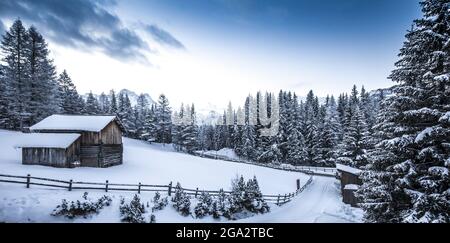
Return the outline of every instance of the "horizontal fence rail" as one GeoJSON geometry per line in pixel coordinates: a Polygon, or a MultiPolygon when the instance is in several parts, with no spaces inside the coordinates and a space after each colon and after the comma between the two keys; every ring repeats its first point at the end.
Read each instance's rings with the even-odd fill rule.
{"type": "Polygon", "coordinates": [[[202,152],[197,151],[192,154],[199,157],[211,159],[220,160],[231,162],[240,163],[258,166],[265,167],[273,169],[288,171],[293,172],[299,172],[311,175],[334,177],[337,171],[337,169],[333,167],[326,167],[304,166],[298,166],[283,164],[282,165],[276,164],[268,164],[258,163],[240,159],[235,159],[227,157],[227,156],[211,154],[206,154],[202,152]]]}
{"type": "MultiPolygon", "coordinates": [[[[23,184],[29,189],[31,185],[55,188],[61,188],[69,190],[67,191],[78,190],[101,190],[106,192],[113,191],[123,191],[136,192],[139,194],[142,192],[159,192],[166,193],[170,196],[174,193],[175,187],[171,182],[167,185],[151,185],[139,183],[135,184],[111,183],[107,180],[103,183],[95,182],[86,182],[69,180],[69,181],[38,177],[34,177],[28,174],[27,176],[20,176],[0,174],[0,182],[6,183],[23,184]]],[[[263,195],[264,200],[281,205],[291,201],[295,197],[305,190],[313,181],[313,177],[311,175],[308,180],[302,187],[297,189],[295,192],[286,194],[270,195],[263,195]]],[[[227,195],[231,194],[231,191],[200,190],[197,187],[196,189],[182,188],[185,193],[196,198],[204,191],[214,197],[218,196],[222,192],[227,195]]]]}

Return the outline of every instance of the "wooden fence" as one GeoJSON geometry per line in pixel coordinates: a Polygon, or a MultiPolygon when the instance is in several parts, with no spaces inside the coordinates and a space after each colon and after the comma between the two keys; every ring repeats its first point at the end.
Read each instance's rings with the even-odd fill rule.
{"type": "Polygon", "coordinates": [[[337,169],[333,167],[326,167],[304,166],[297,166],[280,164],[274,164],[270,163],[266,164],[262,163],[258,163],[240,159],[240,158],[234,159],[236,158],[230,158],[226,156],[219,155],[213,154],[207,154],[197,151],[192,154],[199,157],[225,161],[239,163],[247,164],[275,169],[280,170],[294,172],[298,172],[305,173],[311,175],[323,176],[330,177],[335,177],[337,169]]]}
{"type": "MultiPolygon", "coordinates": [[[[171,182],[167,185],[152,185],[139,183],[137,184],[110,183],[107,179],[104,183],[86,182],[70,180],[69,181],[38,177],[34,177],[29,174],[26,176],[19,176],[0,174],[0,182],[7,183],[22,184],[26,185],[26,188],[30,188],[33,185],[54,188],[67,189],[68,191],[77,190],[101,190],[106,192],[113,191],[125,191],[136,192],[139,194],[142,192],[157,192],[166,193],[171,196],[175,187],[171,182]]],[[[307,182],[300,188],[300,181],[297,181],[297,190],[293,193],[273,195],[263,195],[264,200],[280,205],[287,203],[306,189],[313,181],[312,175],[307,182]]],[[[202,192],[206,192],[213,196],[218,196],[221,191],[205,190],[199,190],[199,188],[194,189],[182,188],[188,195],[193,195],[196,199],[202,192]]],[[[225,194],[230,194],[230,191],[224,191],[225,194]]]]}

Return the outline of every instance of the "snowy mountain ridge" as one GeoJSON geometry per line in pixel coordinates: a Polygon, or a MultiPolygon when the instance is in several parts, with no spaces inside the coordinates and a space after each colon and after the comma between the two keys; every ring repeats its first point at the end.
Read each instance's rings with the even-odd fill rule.
{"type": "MultiPolygon", "coordinates": [[[[116,94],[117,96],[121,94],[126,95],[129,97],[131,105],[134,106],[137,104],[137,100],[139,96],[139,94],[133,91],[126,89],[122,89],[116,94]]],[[[154,104],[156,103],[148,93],[143,93],[147,100],[149,104],[149,105],[154,104]]],[[[85,101],[90,93],[87,93],[83,95],[82,96],[85,101]]],[[[93,94],[96,99],[97,99],[101,96],[98,94],[93,94]]],[[[109,91],[108,93],[105,92],[106,95],[109,95],[109,91]]]]}

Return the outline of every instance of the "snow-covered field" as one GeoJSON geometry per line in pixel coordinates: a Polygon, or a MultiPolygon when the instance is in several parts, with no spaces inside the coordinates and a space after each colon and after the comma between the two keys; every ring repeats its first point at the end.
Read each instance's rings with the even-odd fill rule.
{"type": "MultiPolygon", "coordinates": [[[[29,174],[39,177],[46,177],[66,180],[73,179],[78,181],[101,182],[108,180],[112,183],[135,183],[140,182],[148,184],[167,184],[172,181],[181,183],[183,187],[216,190],[220,188],[229,189],[231,179],[241,174],[247,179],[257,176],[263,194],[281,194],[293,192],[296,188],[296,179],[300,179],[303,183],[307,181],[308,176],[300,173],[281,171],[252,165],[225,162],[218,160],[206,159],[175,152],[170,146],[150,145],[140,141],[124,138],[124,165],[105,169],[91,168],[64,169],[39,166],[26,166],[21,164],[21,150],[13,147],[23,142],[19,133],[0,130],[0,174],[23,175],[29,174]]],[[[335,179],[316,177],[312,185],[297,198],[290,203],[281,207],[271,204],[272,212],[265,215],[254,217],[244,220],[250,222],[348,222],[359,221],[361,217],[360,210],[352,209],[342,203],[335,179]]],[[[83,191],[68,192],[62,189],[55,189],[36,188],[27,189],[22,185],[0,183],[0,222],[68,222],[68,219],[51,217],[50,213],[62,199],[75,200],[81,198],[83,191]]],[[[111,192],[107,194],[113,197],[113,205],[104,209],[100,214],[88,219],[77,219],[76,222],[119,222],[118,204],[120,196],[131,198],[134,193],[118,192],[111,192]]],[[[155,214],[157,222],[217,222],[211,218],[206,218],[201,220],[181,216],[169,206],[166,209],[155,214]]],[[[153,193],[144,193],[140,196],[144,202],[151,201],[153,193]]],[[[89,192],[90,197],[96,199],[105,194],[105,192],[89,192]]]]}

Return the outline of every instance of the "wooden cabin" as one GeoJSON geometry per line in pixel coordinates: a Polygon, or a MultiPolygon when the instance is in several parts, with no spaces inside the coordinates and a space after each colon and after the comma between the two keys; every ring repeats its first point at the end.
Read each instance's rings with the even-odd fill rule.
{"type": "Polygon", "coordinates": [[[22,158],[23,164],[30,165],[40,165],[67,168],[72,168],[80,165],[80,160],[80,134],[25,134],[21,136],[22,144],[16,147],[22,148],[22,158]]]}
{"type": "Polygon", "coordinates": [[[356,168],[339,164],[336,164],[337,173],[337,177],[340,179],[341,185],[341,191],[343,198],[343,202],[347,204],[349,204],[355,207],[357,206],[357,200],[355,196],[355,192],[358,190],[360,185],[362,185],[362,180],[360,179],[360,175],[362,171],[356,168]]]}
{"type": "Polygon", "coordinates": [[[121,164],[123,163],[123,153],[122,134],[123,128],[119,120],[114,116],[86,116],[64,115],[52,115],[31,127],[30,130],[32,133],[43,134],[63,134],[74,133],[80,135],[80,147],[79,152],[80,166],[85,167],[99,167],[103,168],[121,164]]]}

